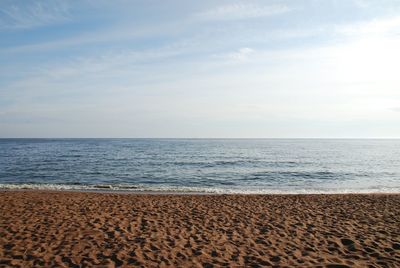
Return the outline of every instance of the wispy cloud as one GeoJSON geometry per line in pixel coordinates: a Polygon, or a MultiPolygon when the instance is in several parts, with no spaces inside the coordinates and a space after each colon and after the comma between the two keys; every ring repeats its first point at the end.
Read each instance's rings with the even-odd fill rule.
{"type": "Polygon", "coordinates": [[[230,53],[224,53],[220,55],[214,55],[214,58],[216,58],[224,60],[231,62],[239,62],[243,61],[248,60],[255,51],[254,49],[248,47],[244,47],[230,53]]]}
{"type": "Polygon", "coordinates": [[[0,11],[0,29],[7,29],[30,28],[41,26],[66,20],[68,19],[68,15],[69,7],[66,2],[56,1],[34,1],[32,2],[26,2],[24,5],[12,4],[8,6],[4,6],[0,11]]]}
{"type": "Polygon", "coordinates": [[[117,73],[136,73],[132,68],[134,67],[138,68],[143,65],[165,61],[185,53],[185,50],[178,50],[171,47],[163,47],[165,48],[142,50],[138,51],[134,50],[127,50],[119,52],[113,52],[97,56],[76,58],[56,68],[50,67],[44,69],[43,73],[44,75],[53,79],[65,79],[69,77],[80,76],[83,74],[87,75],[106,76],[117,73]]]}
{"type": "Polygon", "coordinates": [[[245,19],[263,17],[275,15],[285,13],[291,11],[290,7],[283,5],[274,5],[262,6],[253,4],[241,3],[226,5],[221,6],[205,11],[196,14],[195,17],[199,19],[206,20],[228,20],[245,19]]]}

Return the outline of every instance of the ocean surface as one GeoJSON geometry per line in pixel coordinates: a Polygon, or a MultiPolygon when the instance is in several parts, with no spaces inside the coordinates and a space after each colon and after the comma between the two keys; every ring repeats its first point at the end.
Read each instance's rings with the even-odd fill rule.
{"type": "Polygon", "coordinates": [[[147,139],[0,139],[0,189],[49,189],[72,190],[149,191],[218,193],[329,193],[400,192],[400,140],[307,139],[147,139]]]}

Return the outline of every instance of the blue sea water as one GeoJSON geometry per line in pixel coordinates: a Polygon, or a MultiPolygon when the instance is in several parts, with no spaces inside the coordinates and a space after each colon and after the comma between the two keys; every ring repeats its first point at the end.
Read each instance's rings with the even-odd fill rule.
{"type": "Polygon", "coordinates": [[[152,191],[181,192],[230,193],[319,193],[400,192],[400,140],[308,139],[127,139],[0,139],[0,189],[54,189],[77,190],[152,191]]]}

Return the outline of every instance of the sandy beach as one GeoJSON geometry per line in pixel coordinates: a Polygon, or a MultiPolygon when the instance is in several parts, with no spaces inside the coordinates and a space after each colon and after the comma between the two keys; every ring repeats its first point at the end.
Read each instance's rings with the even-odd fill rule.
{"type": "Polygon", "coordinates": [[[163,266],[178,267],[258,267],[265,266],[290,267],[400,267],[400,194],[342,195],[156,195],[71,192],[3,191],[0,195],[0,267],[27,267],[36,266],[77,267],[81,266],[116,267],[142,266],[147,267],[163,266]]]}

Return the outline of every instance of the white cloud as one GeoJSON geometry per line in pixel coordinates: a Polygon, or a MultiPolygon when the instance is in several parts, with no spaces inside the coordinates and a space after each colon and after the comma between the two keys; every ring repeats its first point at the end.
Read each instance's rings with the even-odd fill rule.
{"type": "Polygon", "coordinates": [[[242,3],[221,6],[202,12],[196,14],[195,17],[204,20],[229,20],[244,19],[262,17],[270,16],[285,13],[291,11],[291,10],[288,6],[282,5],[258,6],[260,5],[242,3]]]}
{"type": "Polygon", "coordinates": [[[8,29],[29,28],[55,23],[69,19],[68,16],[69,7],[66,2],[53,0],[55,1],[38,1],[28,2],[23,5],[18,5],[14,4],[9,6],[3,7],[0,11],[0,29],[8,29]]]}
{"type": "Polygon", "coordinates": [[[229,61],[243,61],[249,59],[251,55],[255,52],[253,49],[246,47],[242,48],[241,48],[236,51],[232,53],[225,54],[223,57],[227,59],[229,61]]]}

